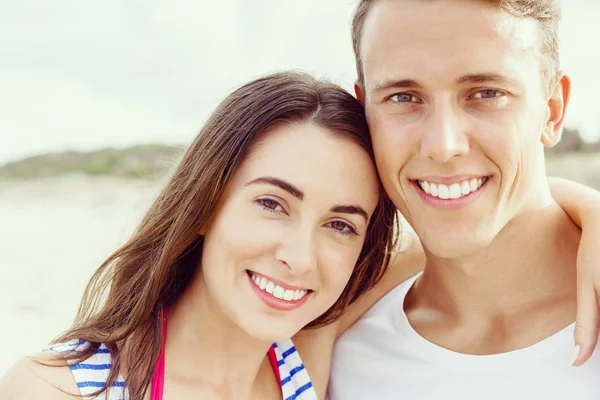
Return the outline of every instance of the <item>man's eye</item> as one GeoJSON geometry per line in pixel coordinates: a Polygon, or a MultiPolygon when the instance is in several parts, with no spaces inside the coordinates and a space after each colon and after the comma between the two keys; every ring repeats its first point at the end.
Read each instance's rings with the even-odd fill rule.
{"type": "Polygon", "coordinates": [[[499,91],[495,90],[483,90],[474,94],[472,97],[478,99],[485,99],[498,97],[501,93],[499,91]]]}
{"type": "Polygon", "coordinates": [[[417,103],[421,102],[419,98],[410,94],[406,93],[398,93],[390,97],[391,100],[395,102],[402,103],[417,103]]]}

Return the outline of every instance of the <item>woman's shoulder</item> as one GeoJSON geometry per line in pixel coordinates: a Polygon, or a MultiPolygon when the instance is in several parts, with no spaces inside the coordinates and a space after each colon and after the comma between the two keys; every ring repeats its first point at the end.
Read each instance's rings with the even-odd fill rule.
{"type": "Polygon", "coordinates": [[[60,358],[57,351],[45,351],[24,358],[15,363],[0,379],[0,391],[3,399],[12,400],[27,400],[31,399],[60,400],[74,399],[73,394],[79,395],[78,387],[70,371],[68,363],[60,358]]]}
{"type": "Polygon", "coordinates": [[[74,399],[73,395],[88,398],[102,399],[127,398],[123,376],[120,373],[108,392],[98,397],[94,394],[105,386],[111,371],[111,354],[104,344],[93,345],[93,352],[89,355],[83,355],[79,357],[77,353],[86,350],[92,344],[83,340],[72,340],[67,342],[52,345],[42,352],[23,359],[16,363],[5,375],[0,382],[0,393],[10,393],[8,399],[36,399],[41,398],[53,400],[74,399]]]}

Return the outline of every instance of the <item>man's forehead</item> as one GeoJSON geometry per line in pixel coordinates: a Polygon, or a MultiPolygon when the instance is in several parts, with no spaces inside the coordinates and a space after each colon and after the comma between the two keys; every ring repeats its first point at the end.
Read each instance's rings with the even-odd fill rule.
{"type": "MultiPolygon", "coordinates": [[[[434,67],[440,73],[452,74],[451,79],[455,80],[464,75],[482,73],[501,73],[509,59],[523,61],[525,53],[537,55],[539,32],[536,20],[515,17],[489,4],[474,0],[454,1],[381,0],[375,3],[367,16],[363,32],[361,52],[365,78],[368,82],[370,75],[378,75],[378,81],[399,78],[398,74],[424,72],[434,67]]],[[[415,75],[401,77],[415,79],[415,75]]]]}

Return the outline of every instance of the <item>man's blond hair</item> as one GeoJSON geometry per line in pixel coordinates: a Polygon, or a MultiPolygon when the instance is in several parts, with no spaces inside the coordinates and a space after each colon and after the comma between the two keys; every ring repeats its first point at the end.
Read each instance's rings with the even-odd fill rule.
{"type": "MultiPolygon", "coordinates": [[[[549,89],[554,82],[558,74],[559,66],[558,24],[561,15],[560,0],[479,0],[496,6],[512,15],[522,18],[531,18],[537,21],[540,31],[540,40],[539,47],[541,59],[543,79],[549,89]]],[[[365,20],[371,7],[378,0],[360,0],[354,12],[352,22],[352,40],[358,76],[358,84],[363,87],[364,81],[361,54],[361,42],[363,34],[363,29],[365,20]]],[[[419,0],[423,1],[435,1],[433,0],[419,0]]]]}

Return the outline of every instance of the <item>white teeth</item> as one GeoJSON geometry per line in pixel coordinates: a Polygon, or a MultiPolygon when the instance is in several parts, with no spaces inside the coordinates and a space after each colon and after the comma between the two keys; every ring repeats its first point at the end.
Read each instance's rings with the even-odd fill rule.
{"type": "Polygon", "coordinates": [[[471,192],[470,185],[468,181],[463,181],[461,185],[461,195],[463,196],[468,194],[471,192]]]}
{"type": "Polygon", "coordinates": [[[473,192],[477,190],[479,186],[478,184],[478,180],[475,178],[471,179],[469,181],[470,192],[473,192]]]}
{"type": "Polygon", "coordinates": [[[448,199],[450,196],[449,188],[445,185],[443,184],[439,184],[438,187],[438,192],[439,198],[444,199],[448,199]]]}
{"type": "Polygon", "coordinates": [[[289,301],[293,299],[295,290],[285,290],[285,292],[283,298],[284,300],[289,301]]]}
{"type": "Polygon", "coordinates": [[[438,189],[437,185],[433,184],[430,184],[430,191],[432,192],[428,193],[435,197],[438,197],[438,189]]]}
{"type": "Polygon", "coordinates": [[[272,294],[275,288],[275,284],[274,283],[269,281],[266,287],[265,291],[270,294],[272,294]]]}
{"type": "Polygon", "coordinates": [[[487,180],[487,176],[483,178],[474,178],[459,182],[450,185],[440,184],[424,181],[417,181],[420,187],[428,194],[434,197],[438,197],[441,199],[458,199],[478,190],[487,180]]]}
{"type": "Polygon", "coordinates": [[[461,197],[462,196],[461,191],[461,187],[459,184],[455,183],[450,186],[449,195],[449,197],[452,199],[456,199],[461,197]]]}
{"type": "Polygon", "coordinates": [[[273,296],[279,298],[279,299],[283,299],[283,298],[285,291],[283,288],[277,285],[276,284],[273,294],[273,296]]]}
{"type": "Polygon", "coordinates": [[[277,298],[287,301],[294,301],[299,300],[305,296],[308,292],[304,290],[297,290],[287,289],[287,290],[282,287],[277,285],[265,278],[252,274],[251,278],[255,285],[262,290],[263,290],[277,298]]]}

